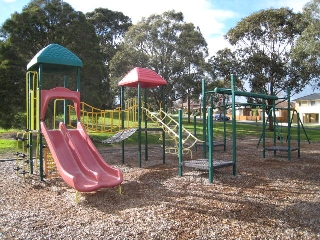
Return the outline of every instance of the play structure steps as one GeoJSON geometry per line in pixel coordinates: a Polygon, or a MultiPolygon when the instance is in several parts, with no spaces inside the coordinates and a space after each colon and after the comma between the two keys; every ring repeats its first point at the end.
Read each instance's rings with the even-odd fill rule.
{"type": "MultiPolygon", "coordinates": [[[[194,168],[200,170],[209,170],[209,160],[207,159],[196,159],[198,160],[193,160],[183,161],[182,164],[183,166],[188,167],[194,168]]],[[[231,161],[219,160],[215,159],[213,162],[213,169],[223,168],[224,167],[232,166],[235,164],[231,161]]]]}
{"type": "Polygon", "coordinates": [[[301,148],[296,147],[288,149],[288,147],[286,146],[271,146],[269,147],[268,147],[263,148],[267,151],[277,151],[284,152],[293,151],[297,151],[301,148]]]}
{"type": "MultiPolygon", "coordinates": [[[[150,110],[146,108],[142,108],[145,112],[147,116],[148,117],[154,122],[158,123],[159,125],[168,136],[173,140],[174,144],[174,146],[170,147],[166,147],[166,153],[173,154],[178,154],[178,149],[179,145],[178,141],[179,137],[178,133],[179,127],[179,123],[164,111],[161,108],[159,112],[151,112],[150,110]]],[[[203,141],[197,138],[190,132],[189,132],[186,128],[182,127],[182,133],[183,137],[182,142],[182,150],[183,154],[188,153],[192,156],[192,152],[191,148],[195,146],[198,143],[203,143],[203,141]]]]}

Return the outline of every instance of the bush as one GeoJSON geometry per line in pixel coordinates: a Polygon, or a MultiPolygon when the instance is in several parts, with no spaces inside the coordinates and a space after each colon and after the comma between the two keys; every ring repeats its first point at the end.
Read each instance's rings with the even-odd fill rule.
{"type": "Polygon", "coordinates": [[[11,126],[12,128],[21,129],[25,129],[26,127],[26,113],[22,112],[17,112],[12,122],[12,126],[11,126]]]}

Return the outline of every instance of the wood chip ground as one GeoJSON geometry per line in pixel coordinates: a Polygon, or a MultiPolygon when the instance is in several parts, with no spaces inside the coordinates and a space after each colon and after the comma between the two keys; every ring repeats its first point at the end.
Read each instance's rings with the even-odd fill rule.
{"type": "MultiPolygon", "coordinates": [[[[276,156],[271,152],[266,152],[266,158],[262,158],[262,148],[256,148],[258,139],[237,139],[237,176],[232,176],[232,167],[221,168],[214,171],[214,182],[209,184],[207,172],[184,167],[183,177],[178,177],[178,158],[174,155],[166,155],[166,164],[162,164],[162,149],[156,146],[150,147],[148,162],[143,159],[142,168],[138,168],[138,146],[126,146],[125,164],[121,164],[121,150],[117,147],[104,147],[99,150],[107,162],[122,169],[124,176],[122,187],[123,193],[119,194],[117,188],[105,189],[90,193],[79,193],[77,204],[75,198],[76,194],[75,190],[66,185],[60,177],[45,179],[42,183],[37,172],[25,180],[14,171],[15,161],[0,161],[0,239],[289,239],[320,239],[320,143],[301,143],[301,157],[297,158],[297,151],[292,152],[292,161],[287,161],[287,152],[278,152],[276,156]]],[[[222,147],[216,147],[213,155],[221,159],[231,160],[232,142],[228,141],[226,153],[222,147]]],[[[202,151],[193,152],[193,158],[202,158],[202,151]]],[[[11,152],[0,156],[1,159],[11,158],[11,152]]],[[[191,156],[185,156],[187,161],[191,156]]]]}

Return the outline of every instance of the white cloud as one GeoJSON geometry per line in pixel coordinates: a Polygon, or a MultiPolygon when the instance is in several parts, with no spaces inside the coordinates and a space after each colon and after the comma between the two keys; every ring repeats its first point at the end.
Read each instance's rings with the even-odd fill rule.
{"type": "Polygon", "coordinates": [[[214,51],[221,49],[220,46],[225,45],[222,35],[225,34],[224,30],[225,28],[224,21],[237,15],[231,11],[226,11],[214,9],[209,0],[196,0],[198,1],[188,0],[183,1],[177,0],[167,0],[157,1],[143,0],[129,1],[125,0],[109,1],[105,1],[93,0],[89,1],[67,0],[64,2],[67,2],[77,10],[85,13],[93,10],[98,7],[107,8],[114,11],[118,11],[123,13],[131,18],[134,24],[141,20],[144,17],[148,17],[153,14],[161,14],[166,11],[173,10],[177,12],[182,12],[186,22],[192,22],[195,26],[199,27],[209,46],[210,53],[216,52],[214,51]]]}
{"type": "MultiPolygon", "coordinates": [[[[75,10],[84,12],[84,13],[92,11],[97,7],[107,8],[113,11],[119,11],[131,18],[134,25],[144,17],[148,17],[153,14],[161,14],[166,11],[173,10],[177,12],[182,12],[186,22],[192,22],[194,25],[199,27],[208,44],[208,47],[211,55],[217,51],[226,47],[229,45],[223,36],[229,28],[235,26],[227,26],[226,21],[236,18],[243,17],[241,12],[232,11],[232,9],[236,9],[238,1],[234,1],[233,5],[230,6],[230,10],[215,9],[213,5],[214,1],[210,0],[183,0],[164,0],[160,1],[140,0],[131,1],[127,0],[103,0],[105,1],[97,0],[84,1],[74,0],[66,0],[75,10]]],[[[253,4],[258,10],[272,7],[277,8],[287,6],[295,11],[302,11],[302,7],[310,0],[261,0],[253,3],[249,1],[245,4],[253,4]]],[[[232,1],[227,3],[232,5],[232,1]]]]}
{"type": "Polygon", "coordinates": [[[284,7],[288,7],[292,9],[296,12],[301,12],[303,8],[303,7],[306,3],[312,1],[310,0],[266,0],[264,4],[265,5],[276,8],[284,7]]]}
{"type": "Polygon", "coordinates": [[[207,39],[207,41],[209,48],[209,55],[210,57],[219,50],[221,50],[225,48],[229,48],[232,49],[232,47],[227,40],[226,41],[222,35],[220,36],[212,37],[207,39]]]}

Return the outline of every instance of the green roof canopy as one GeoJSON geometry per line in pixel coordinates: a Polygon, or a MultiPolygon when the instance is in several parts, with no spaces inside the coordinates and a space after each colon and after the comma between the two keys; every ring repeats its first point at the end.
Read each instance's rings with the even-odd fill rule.
{"type": "Polygon", "coordinates": [[[42,64],[44,72],[61,72],[68,71],[77,67],[82,67],[83,65],[81,60],[73,53],[67,49],[58,44],[51,44],[39,51],[27,65],[27,70],[29,71],[33,70],[38,72],[39,65],[42,64]]]}

